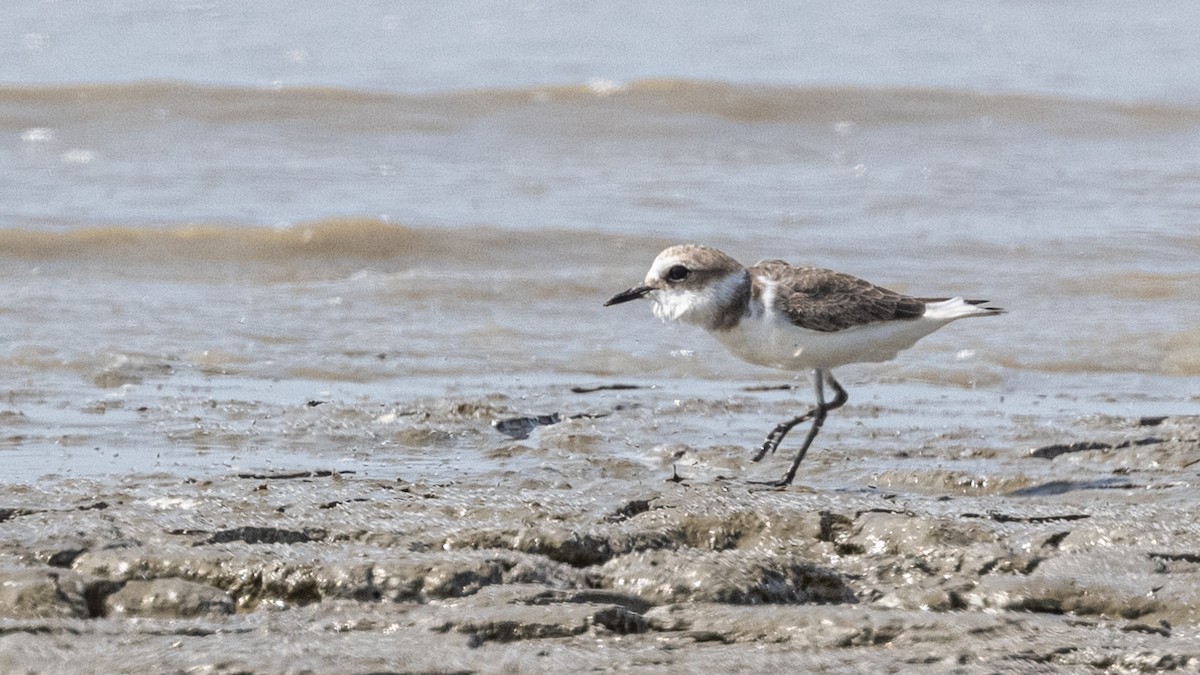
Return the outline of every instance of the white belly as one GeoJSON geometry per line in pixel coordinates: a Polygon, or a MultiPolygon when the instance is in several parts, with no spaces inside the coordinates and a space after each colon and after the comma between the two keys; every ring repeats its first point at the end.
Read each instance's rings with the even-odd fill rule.
{"type": "Polygon", "coordinates": [[[787,370],[828,369],[851,363],[887,361],[922,338],[953,320],[926,316],[917,319],[880,322],[833,332],[816,331],[797,327],[787,322],[761,317],[748,317],[731,329],[710,331],[730,352],[750,363],[787,370]]]}

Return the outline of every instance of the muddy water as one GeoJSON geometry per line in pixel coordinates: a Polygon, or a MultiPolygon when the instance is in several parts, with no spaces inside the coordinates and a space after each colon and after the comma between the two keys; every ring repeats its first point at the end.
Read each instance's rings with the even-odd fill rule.
{"type": "MultiPolygon", "coordinates": [[[[423,396],[459,401],[508,396],[519,415],[566,412],[569,387],[625,381],[719,401],[752,384],[788,382],[790,377],[737,364],[705,336],[656,323],[643,306],[601,307],[602,300],[638,281],[659,249],[680,240],[716,244],[747,263],[769,257],[844,270],[905,292],[990,298],[1010,311],[1001,319],[954,325],[887,365],[848,368],[854,401],[881,400],[922,415],[917,383],[941,387],[944,408],[992,435],[1007,416],[1034,412],[1011,403],[1046,397],[1069,419],[1094,414],[1183,414],[1195,412],[1200,355],[1194,202],[1200,108],[1185,100],[1135,102],[937,88],[738,84],[676,79],[416,93],[306,87],[274,89],[177,83],[0,86],[4,184],[0,256],[6,293],[1,319],[0,377],[7,384],[4,476],[10,480],[188,466],[200,471],[312,462],[312,454],[373,454],[409,428],[401,410],[423,396]],[[319,414],[333,443],[284,442],[283,423],[319,414]],[[338,411],[363,402],[379,407],[376,417],[341,417],[338,411]],[[339,427],[356,439],[350,448],[336,440],[339,427]]],[[[493,440],[460,439],[450,452],[480,455],[493,440]]],[[[760,430],[730,441],[753,445],[760,430]]]]}
{"type": "MultiPolygon", "coordinates": [[[[802,381],[734,361],[703,333],[657,323],[644,306],[601,307],[604,298],[636,282],[665,239],[652,236],[466,228],[450,231],[395,226],[372,220],[338,220],[284,229],[174,226],[166,229],[115,227],[53,232],[12,231],[0,234],[10,256],[8,305],[0,320],[10,338],[2,364],[9,389],[5,401],[4,476],[24,482],[45,474],[80,476],[185,467],[194,472],[381,460],[386,470],[469,457],[474,468],[503,437],[490,431],[485,414],[475,435],[442,430],[442,452],[394,455],[425,422],[407,413],[424,401],[450,406],[488,402],[496,419],[526,415],[606,413],[621,405],[670,412],[678,401],[730,402],[736,405],[659,429],[680,444],[715,435],[749,449],[773,422],[804,405],[811,395],[802,381]],[[571,388],[633,384],[642,389],[580,395],[571,388]],[[797,383],[793,392],[745,391],[749,388],[797,383]]],[[[1048,442],[1072,433],[1054,428],[1091,415],[1178,415],[1195,411],[1195,330],[1189,309],[1196,295],[1188,273],[1141,273],[1107,284],[1066,279],[1047,297],[1046,275],[999,270],[979,263],[993,278],[987,281],[960,276],[896,284],[906,290],[953,288],[1002,300],[1011,311],[1002,317],[955,324],[888,365],[849,367],[839,374],[851,389],[852,402],[898,412],[883,424],[929,432],[949,422],[994,445],[1013,442],[1015,427],[1031,416],[1043,416],[1048,442]]],[[[639,420],[617,413],[604,421],[613,438],[636,432],[639,420]]],[[[637,459],[640,452],[617,443],[609,452],[637,459]]],[[[1101,258],[1093,249],[1076,260],[1101,258]]]]}

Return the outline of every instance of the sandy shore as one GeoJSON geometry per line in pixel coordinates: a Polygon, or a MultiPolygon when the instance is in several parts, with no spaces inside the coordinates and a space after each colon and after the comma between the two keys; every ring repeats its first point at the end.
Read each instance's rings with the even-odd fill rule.
{"type": "MultiPolygon", "coordinates": [[[[805,474],[787,491],[762,490],[746,484],[741,454],[705,469],[683,463],[683,480],[587,449],[595,420],[564,421],[537,443],[513,443],[496,452],[538,458],[534,469],[494,471],[440,485],[341,472],[246,474],[209,479],[163,474],[99,480],[52,479],[0,489],[0,672],[547,672],[583,668],[640,672],[888,671],[1021,672],[1064,669],[1127,671],[1200,670],[1199,424],[1195,418],[1091,420],[1072,432],[1079,440],[996,459],[987,477],[939,467],[939,460],[970,454],[970,440],[950,439],[922,450],[921,462],[899,458],[871,484],[839,489],[805,487],[805,474]]],[[[729,453],[729,448],[684,448],[677,455],[729,453]]]]}

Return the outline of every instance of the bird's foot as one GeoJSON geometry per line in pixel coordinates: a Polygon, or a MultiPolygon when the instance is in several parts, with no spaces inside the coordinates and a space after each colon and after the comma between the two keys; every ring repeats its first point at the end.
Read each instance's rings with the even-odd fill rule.
{"type": "Polygon", "coordinates": [[[760,490],[768,490],[781,491],[786,489],[791,485],[792,479],[791,477],[786,477],[777,480],[769,481],[750,480],[746,482],[751,485],[761,486],[760,490]]]}

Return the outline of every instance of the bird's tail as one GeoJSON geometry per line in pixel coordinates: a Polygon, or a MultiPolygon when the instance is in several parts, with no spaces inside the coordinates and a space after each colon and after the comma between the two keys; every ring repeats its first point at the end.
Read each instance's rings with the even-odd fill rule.
{"type": "Polygon", "coordinates": [[[948,321],[973,316],[986,316],[1000,314],[1004,312],[1002,308],[986,306],[987,300],[966,300],[960,297],[945,299],[922,299],[926,304],[924,318],[948,321]]]}

